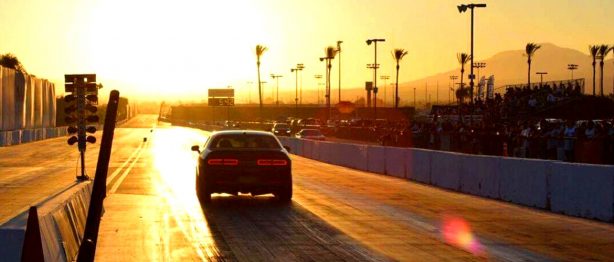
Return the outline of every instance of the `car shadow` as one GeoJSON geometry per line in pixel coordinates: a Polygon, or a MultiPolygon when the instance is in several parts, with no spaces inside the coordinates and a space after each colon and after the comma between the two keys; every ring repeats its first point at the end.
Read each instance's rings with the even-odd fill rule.
{"type": "Polygon", "coordinates": [[[333,260],[370,261],[383,261],[388,259],[375,252],[364,247],[331,226],[295,202],[283,203],[269,195],[254,197],[245,195],[233,196],[220,196],[214,195],[210,203],[201,203],[202,210],[219,250],[223,251],[224,257],[233,258],[237,260],[264,261],[279,260],[288,261],[329,261],[333,260]]]}

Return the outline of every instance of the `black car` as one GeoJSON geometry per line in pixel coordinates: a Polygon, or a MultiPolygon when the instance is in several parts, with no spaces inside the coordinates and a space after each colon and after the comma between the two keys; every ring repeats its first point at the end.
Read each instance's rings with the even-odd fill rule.
{"type": "Polygon", "coordinates": [[[199,152],[199,156],[196,171],[196,191],[199,198],[204,202],[210,202],[212,193],[227,193],[235,195],[239,193],[250,193],[254,196],[271,193],[281,201],[290,202],[293,193],[291,163],[288,152],[274,135],[268,132],[256,131],[231,130],[214,132],[209,138],[201,151],[197,145],[191,147],[193,151],[199,152]]]}
{"type": "Polygon", "coordinates": [[[274,135],[279,136],[290,136],[291,132],[290,126],[288,124],[284,123],[275,123],[272,128],[271,131],[274,135]]]}

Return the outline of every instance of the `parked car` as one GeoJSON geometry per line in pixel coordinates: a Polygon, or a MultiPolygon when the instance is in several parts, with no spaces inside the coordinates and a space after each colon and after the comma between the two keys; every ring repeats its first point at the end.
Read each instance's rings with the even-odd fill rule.
{"type": "Polygon", "coordinates": [[[313,118],[305,118],[307,119],[303,119],[299,120],[298,125],[303,127],[310,126],[318,126],[318,127],[322,125],[321,121],[319,119],[313,118]]]}
{"type": "Polygon", "coordinates": [[[326,140],[324,135],[322,134],[320,130],[316,129],[303,129],[298,132],[295,135],[296,138],[308,139],[317,140],[323,141],[326,140]]]}
{"type": "Polygon", "coordinates": [[[234,121],[226,120],[224,123],[224,128],[234,128],[239,127],[239,123],[234,121]]]}
{"type": "Polygon", "coordinates": [[[235,195],[239,193],[249,193],[254,196],[271,193],[282,202],[290,202],[293,193],[291,161],[288,155],[288,148],[284,148],[276,137],[270,132],[237,130],[216,131],[210,136],[201,151],[199,145],[194,145],[191,149],[199,153],[196,171],[196,194],[203,203],[211,202],[211,193],[227,193],[235,195]]]}
{"type": "Polygon", "coordinates": [[[275,123],[270,131],[274,134],[278,136],[290,136],[291,132],[291,130],[288,124],[284,123],[275,123]]]}

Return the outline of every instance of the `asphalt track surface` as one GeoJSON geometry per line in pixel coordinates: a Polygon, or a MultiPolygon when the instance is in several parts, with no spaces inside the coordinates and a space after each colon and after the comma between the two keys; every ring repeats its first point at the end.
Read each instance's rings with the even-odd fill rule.
{"type": "MultiPolygon", "coordinates": [[[[197,154],[190,151],[190,146],[203,143],[209,133],[201,130],[158,124],[154,115],[139,115],[116,130],[108,182],[108,193],[97,246],[96,261],[424,261],[459,261],[492,260],[498,261],[593,260],[607,261],[614,259],[614,225],[570,217],[440,189],[400,179],[345,168],[293,156],[294,198],[291,204],[279,204],[270,196],[247,196],[214,195],[210,204],[200,204],[194,192],[194,173],[197,154]]],[[[74,183],[77,149],[66,145],[64,137],[0,149],[0,221],[6,220],[39,199],[74,183]]],[[[95,145],[88,148],[87,163],[89,174],[93,174],[98,149],[95,145]]]]}

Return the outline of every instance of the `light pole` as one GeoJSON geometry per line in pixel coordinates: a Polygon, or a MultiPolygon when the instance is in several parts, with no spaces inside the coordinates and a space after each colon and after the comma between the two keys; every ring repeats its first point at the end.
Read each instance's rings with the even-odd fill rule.
{"type": "Polygon", "coordinates": [[[320,103],[320,80],[322,77],[322,75],[321,75],[317,74],[319,75],[314,75],[315,80],[316,78],[317,92],[317,104],[319,107],[320,103]]]}
{"type": "Polygon", "coordinates": [[[276,105],[279,106],[279,78],[284,76],[281,75],[271,74],[271,76],[275,81],[276,79],[276,105]]]}
{"type": "Polygon", "coordinates": [[[429,108],[428,107],[429,101],[428,96],[429,98],[428,89],[428,84],[429,83],[425,82],[425,107],[429,108]]]}
{"type": "MultiPolygon", "coordinates": [[[[452,80],[452,84],[451,91],[454,92],[455,80],[459,78],[458,77],[457,75],[452,75],[448,77],[452,80]]],[[[451,99],[449,94],[449,102],[451,105],[451,99]]]]}
{"type": "Polygon", "coordinates": [[[474,47],[473,41],[474,35],[474,8],[484,8],[488,5],[484,4],[472,4],[474,3],[466,5],[464,4],[457,6],[459,13],[464,13],[467,9],[467,8],[471,9],[471,43],[470,50],[471,54],[470,55],[471,63],[469,79],[470,79],[470,95],[472,100],[471,102],[473,103],[474,86],[474,82],[475,76],[473,72],[474,47]]]}
{"type": "Polygon", "coordinates": [[[374,119],[378,118],[377,117],[377,94],[378,90],[377,83],[377,69],[379,66],[377,62],[377,42],[384,42],[387,40],[383,39],[370,39],[366,40],[367,45],[371,45],[371,43],[374,43],[374,79],[373,91],[374,95],[374,119]]]}
{"type": "Polygon", "coordinates": [[[321,62],[325,62],[325,73],[326,77],[325,82],[325,88],[324,92],[326,101],[328,101],[329,97],[328,82],[328,58],[326,57],[321,57],[319,58],[321,62]]]}
{"type": "Polygon", "coordinates": [[[251,81],[247,81],[248,89],[247,87],[248,91],[248,104],[251,104],[251,85],[254,83],[251,81]]]}
{"type": "Polygon", "coordinates": [[[391,95],[393,96],[391,97],[393,102],[391,103],[393,103],[393,107],[398,108],[398,102],[396,102],[395,98],[396,92],[394,88],[395,88],[395,85],[391,83],[390,86],[393,91],[391,95]]]}
{"type": "Polygon", "coordinates": [[[294,68],[291,68],[291,73],[294,72],[295,72],[295,106],[296,114],[298,114],[298,100],[299,102],[298,93],[298,72],[304,69],[303,64],[296,64],[298,65],[294,68]]]}
{"type": "Polygon", "coordinates": [[[336,50],[332,49],[334,47],[330,46],[332,47],[328,47],[324,50],[326,51],[326,56],[320,58],[320,61],[325,61],[326,71],[326,78],[325,93],[327,112],[326,120],[328,121],[330,119],[331,115],[331,83],[330,79],[332,64],[332,58],[333,60],[336,53],[336,50]]]}
{"type": "MultiPolygon", "coordinates": [[[[473,63],[473,67],[477,68],[477,78],[476,78],[479,82],[480,80],[480,68],[482,68],[486,67],[486,63],[484,62],[475,62],[477,63],[473,63]]],[[[476,94],[477,97],[480,94],[476,94]]],[[[474,98],[472,97],[471,99],[473,100],[474,98]]]]}
{"type": "Polygon", "coordinates": [[[540,88],[542,87],[543,81],[543,75],[549,74],[546,72],[536,72],[536,74],[540,75],[540,88]]]}
{"type": "Polygon", "coordinates": [[[384,80],[384,106],[383,104],[384,108],[386,105],[387,89],[387,84],[386,86],[387,80],[391,77],[387,75],[382,75],[381,74],[380,79],[384,80]]]}
{"type": "Polygon", "coordinates": [[[304,69],[304,65],[301,63],[302,64],[297,64],[297,69],[298,67],[300,72],[300,76],[301,82],[300,80],[299,97],[299,105],[302,105],[302,89],[303,85],[302,70],[304,69]]]}
{"type": "Polygon", "coordinates": [[[337,42],[337,52],[339,56],[339,70],[338,89],[338,101],[340,104],[341,100],[341,43],[343,43],[344,42],[340,40],[338,41],[337,42]]]}
{"type": "Polygon", "coordinates": [[[268,83],[265,81],[260,81],[261,87],[262,87],[261,90],[262,93],[259,95],[263,96],[264,94],[265,86],[264,84],[268,83]]]}
{"type": "MultiPolygon", "coordinates": [[[[371,93],[373,90],[373,85],[371,85],[370,89],[367,90],[368,94],[367,95],[367,107],[370,108],[372,107],[372,104],[373,100],[371,94],[371,93]]],[[[379,68],[379,64],[375,65],[376,64],[367,64],[366,68],[371,69],[379,68]]],[[[370,82],[373,84],[373,81],[370,82]]]]}
{"type": "Polygon", "coordinates": [[[480,77],[480,70],[481,68],[485,68],[486,67],[486,63],[484,62],[477,62],[472,65],[474,66],[472,67],[477,68],[478,72],[477,70],[477,78],[479,81],[480,77]]]}
{"type": "Polygon", "coordinates": [[[416,108],[416,89],[414,86],[413,91],[414,95],[413,96],[413,105],[415,111],[416,108]]]}
{"type": "Polygon", "coordinates": [[[452,105],[451,98],[451,94],[453,94],[455,90],[453,87],[450,87],[448,91],[449,97],[449,105],[452,105]]]}
{"type": "Polygon", "coordinates": [[[573,80],[573,71],[577,69],[578,69],[578,65],[576,64],[568,64],[567,67],[568,65],[567,69],[571,71],[571,80],[573,80]]]}
{"type": "Polygon", "coordinates": [[[439,83],[437,79],[436,90],[436,99],[434,104],[438,104],[439,102],[439,83]]]}

